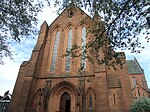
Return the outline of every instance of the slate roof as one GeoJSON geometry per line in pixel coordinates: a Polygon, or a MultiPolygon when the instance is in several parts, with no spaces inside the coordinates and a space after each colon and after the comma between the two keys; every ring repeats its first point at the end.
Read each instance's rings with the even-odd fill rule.
{"type": "Polygon", "coordinates": [[[144,71],[141,67],[135,57],[134,60],[127,60],[128,72],[130,74],[144,74],[144,71]]]}

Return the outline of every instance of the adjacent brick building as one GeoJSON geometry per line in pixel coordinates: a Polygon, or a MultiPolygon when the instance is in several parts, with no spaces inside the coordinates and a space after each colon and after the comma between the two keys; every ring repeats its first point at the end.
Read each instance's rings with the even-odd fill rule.
{"type": "Polygon", "coordinates": [[[135,57],[134,60],[127,60],[128,70],[129,75],[130,79],[131,86],[132,90],[133,98],[135,99],[139,97],[150,97],[150,94],[147,83],[144,73],[144,71],[141,67],[137,60],[136,59],[135,57]]]}
{"type": "MultiPolygon", "coordinates": [[[[123,69],[118,68],[115,71],[112,67],[108,68],[105,64],[99,65],[90,62],[86,59],[81,59],[83,55],[81,57],[73,59],[70,55],[63,58],[61,57],[66,53],[66,49],[70,49],[73,44],[77,44],[81,46],[85,45],[92,37],[94,35],[90,34],[86,35],[87,24],[92,24],[90,23],[81,23],[86,18],[94,20],[79,8],[72,4],[70,4],[54,21],[49,27],[45,21],[42,25],[39,36],[36,44],[33,50],[30,60],[22,63],[15,86],[9,108],[9,112],[128,112],[130,104],[133,100],[132,89],[129,76],[128,67],[126,63],[123,65],[123,69]],[[84,68],[82,71],[78,71],[82,64],[84,68]]],[[[120,53],[123,55],[120,58],[125,61],[125,57],[124,53],[120,53]]],[[[100,51],[101,59],[104,55],[104,53],[100,51]]]]}

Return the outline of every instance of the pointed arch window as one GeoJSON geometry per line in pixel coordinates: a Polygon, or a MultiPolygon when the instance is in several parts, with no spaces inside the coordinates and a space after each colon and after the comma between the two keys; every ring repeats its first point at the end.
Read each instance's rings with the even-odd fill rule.
{"type": "MultiPolygon", "coordinates": [[[[68,35],[68,39],[67,50],[69,51],[71,49],[72,45],[72,29],[70,29],[68,35]]],[[[66,58],[66,66],[65,70],[68,71],[70,71],[70,65],[71,55],[68,55],[66,58]]]]}
{"type": "Polygon", "coordinates": [[[89,100],[89,112],[93,112],[93,108],[92,99],[92,95],[90,93],[89,100]]]}
{"type": "Polygon", "coordinates": [[[116,97],[114,93],[113,95],[113,101],[115,105],[116,103],[116,97]]]}
{"type": "Polygon", "coordinates": [[[54,72],[55,68],[56,61],[57,57],[58,45],[59,43],[60,33],[61,32],[57,31],[55,40],[54,45],[52,58],[50,71],[53,72],[54,72]]]}
{"type": "Polygon", "coordinates": [[[81,66],[82,70],[85,70],[86,68],[86,30],[84,26],[82,29],[82,57],[81,66]]]}
{"type": "Polygon", "coordinates": [[[92,96],[90,94],[89,99],[89,106],[92,107],[92,96]]]}
{"type": "Polygon", "coordinates": [[[138,95],[140,98],[140,90],[138,88],[138,95]]]}
{"type": "Polygon", "coordinates": [[[132,87],[133,89],[136,85],[136,79],[133,75],[132,80],[132,87]]]}

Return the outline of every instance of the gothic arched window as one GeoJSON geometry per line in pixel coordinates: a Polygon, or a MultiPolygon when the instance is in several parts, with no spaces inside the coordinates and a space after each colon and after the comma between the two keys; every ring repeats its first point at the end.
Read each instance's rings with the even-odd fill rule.
{"type": "Polygon", "coordinates": [[[86,68],[86,30],[84,26],[82,29],[82,57],[81,66],[82,70],[85,70],[86,68]]]}
{"type": "Polygon", "coordinates": [[[133,75],[132,80],[132,87],[133,89],[136,85],[136,79],[133,75]]]}
{"type": "MultiPolygon", "coordinates": [[[[72,29],[70,29],[68,35],[68,39],[67,50],[69,51],[71,49],[72,45],[72,29]]],[[[66,66],[65,70],[68,71],[70,70],[70,64],[71,56],[69,55],[67,56],[66,57],[66,66]]]]}
{"type": "Polygon", "coordinates": [[[52,58],[50,71],[53,72],[54,72],[55,68],[56,61],[57,57],[58,45],[59,43],[60,33],[61,32],[57,31],[55,40],[54,45],[52,58]]]}
{"type": "Polygon", "coordinates": [[[140,98],[140,91],[138,87],[138,95],[140,98]]]}
{"type": "Polygon", "coordinates": [[[87,91],[86,102],[88,108],[88,112],[94,112],[95,108],[95,95],[93,89],[89,88],[87,91]]]}
{"type": "Polygon", "coordinates": [[[89,106],[92,107],[92,96],[90,94],[89,99],[89,106]]]}
{"type": "Polygon", "coordinates": [[[113,95],[113,101],[115,105],[116,103],[116,97],[114,93],[113,95]]]}

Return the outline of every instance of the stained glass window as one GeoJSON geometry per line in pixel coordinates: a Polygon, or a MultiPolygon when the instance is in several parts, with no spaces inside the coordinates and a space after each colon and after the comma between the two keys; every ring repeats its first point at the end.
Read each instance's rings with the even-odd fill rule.
{"type": "MultiPolygon", "coordinates": [[[[67,50],[69,51],[71,49],[72,45],[72,29],[70,29],[68,35],[68,39],[67,50]]],[[[68,71],[70,70],[70,64],[71,56],[69,54],[66,58],[66,66],[65,70],[68,71]]]]}
{"type": "Polygon", "coordinates": [[[84,26],[82,29],[82,59],[81,66],[82,70],[85,70],[86,68],[86,51],[85,53],[86,45],[86,30],[84,26]]]}
{"type": "Polygon", "coordinates": [[[56,34],[56,38],[55,39],[53,52],[51,66],[50,71],[53,72],[54,72],[55,68],[56,61],[58,48],[59,41],[60,33],[59,30],[56,34]]]}

